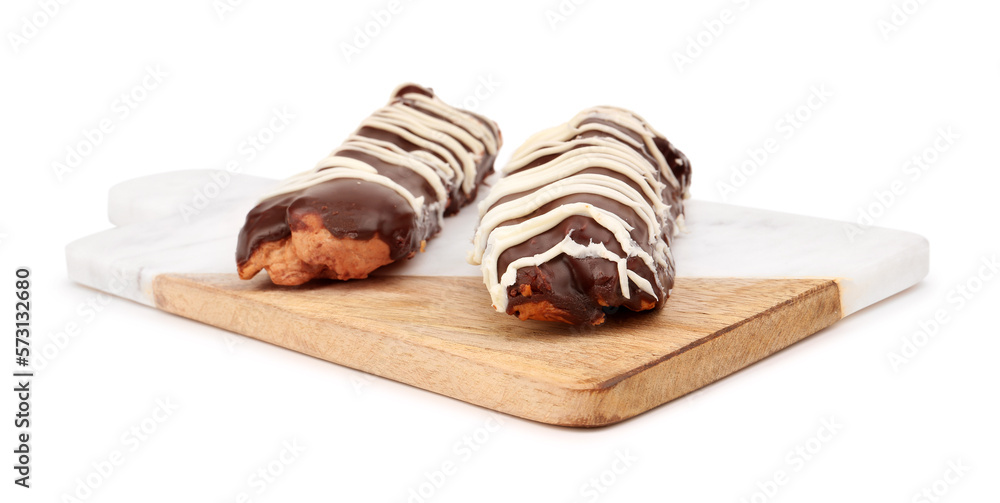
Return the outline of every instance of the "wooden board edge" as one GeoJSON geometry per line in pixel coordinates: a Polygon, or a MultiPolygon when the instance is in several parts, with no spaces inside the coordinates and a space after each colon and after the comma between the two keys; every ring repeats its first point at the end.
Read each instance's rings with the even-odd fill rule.
{"type": "Polygon", "coordinates": [[[816,286],[769,309],[689,345],[613,380],[601,383],[590,390],[578,390],[578,394],[589,395],[576,400],[585,404],[578,413],[550,419],[551,424],[574,427],[601,427],[621,422],[678,398],[745,368],[832,325],[843,317],[839,281],[833,278],[814,279],[816,286]],[[634,397],[644,397],[648,400],[636,402],[634,397]],[[751,351],[737,351],[736,348],[751,348],[751,351]]]}

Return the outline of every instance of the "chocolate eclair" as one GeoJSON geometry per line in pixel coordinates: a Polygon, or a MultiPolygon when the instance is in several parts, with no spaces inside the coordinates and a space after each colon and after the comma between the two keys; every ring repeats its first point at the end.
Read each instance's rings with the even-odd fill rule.
{"type": "Polygon", "coordinates": [[[393,92],[389,103],[368,117],[346,141],[311,170],[286,179],[251,210],[239,235],[236,258],[240,278],[249,279],[265,268],[272,282],[282,285],[299,285],[314,278],[361,279],[382,265],[415,255],[441,229],[443,217],[454,213],[475,199],[479,185],[490,172],[502,140],[497,124],[487,118],[448,105],[435,96],[431,89],[404,83],[393,92]]]}
{"type": "Polygon", "coordinates": [[[683,201],[690,185],[691,167],[686,157],[638,115],[616,107],[597,107],[585,110],[565,124],[535,134],[514,153],[502,177],[479,207],[480,220],[469,261],[480,266],[495,309],[525,319],[596,325],[604,322],[606,315],[623,307],[637,312],[663,306],[673,286],[675,267],[669,247],[683,220],[683,201]]]}

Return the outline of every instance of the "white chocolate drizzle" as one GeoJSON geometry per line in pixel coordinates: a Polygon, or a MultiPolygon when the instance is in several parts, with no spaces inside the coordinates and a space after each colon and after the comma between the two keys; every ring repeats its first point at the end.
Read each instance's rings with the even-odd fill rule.
{"type": "Polygon", "coordinates": [[[261,197],[260,201],[295,192],[329,181],[339,179],[352,179],[379,184],[394,191],[407,201],[418,215],[423,211],[426,201],[389,177],[379,173],[377,168],[363,161],[344,155],[349,150],[366,154],[390,165],[406,167],[424,179],[432,189],[436,200],[429,204],[427,209],[441,219],[452,188],[460,187],[467,197],[475,188],[478,162],[486,155],[495,155],[499,145],[498,131],[474,115],[446,104],[435,96],[428,96],[416,90],[399,94],[406,87],[419,87],[412,84],[403,84],[395,90],[389,103],[364,120],[359,128],[371,128],[394,134],[418,147],[410,152],[393,143],[366,136],[357,132],[310,170],[287,178],[271,192],[261,197]]]}
{"type": "MultiPolygon", "coordinates": [[[[680,183],[654,141],[660,134],[634,113],[616,107],[597,107],[585,110],[566,123],[537,133],[516,150],[503,172],[506,176],[498,181],[479,207],[481,221],[474,238],[474,248],[469,255],[469,262],[482,267],[483,277],[496,309],[505,312],[508,301],[507,289],[516,282],[519,269],[538,266],[563,254],[576,258],[600,258],[616,263],[622,297],[630,299],[630,282],[640,290],[658,299],[664,285],[657,264],[665,270],[672,260],[669,248],[662,237],[662,229],[671,217],[671,208],[663,202],[663,190],[681,190],[680,183]],[[573,215],[587,216],[612,233],[624,254],[620,256],[601,243],[582,244],[572,239],[572,230],[554,246],[538,254],[514,259],[503,271],[499,270],[499,258],[504,251],[542,234],[573,215]],[[631,209],[646,228],[648,239],[645,248],[631,237],[632,228],[621,216],[592,204],[571,201],[538,214],[548,203],[574,194],[593,194],[615,201],[631,209]],[[655,285],[626,266],[630,257],[640,258],[654,274],[655,285]],[[593,167],[613,172],[617,177],[604,173],[580,173],[593,167]],[[640,150],[652,157],[654,164],[640,150]],[[588,132],[602,133],[593,137],[588,132]],[[637,190],[623,179],[637,186],[637,190]]],[[[684,158],[680,155],[677,165],[683,165],[684,158]]]]}

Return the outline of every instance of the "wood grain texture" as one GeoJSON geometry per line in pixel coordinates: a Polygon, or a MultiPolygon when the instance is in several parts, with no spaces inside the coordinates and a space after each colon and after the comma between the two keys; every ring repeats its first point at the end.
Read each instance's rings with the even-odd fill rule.
{"type": "Polygon", "coordinates": [[[513,415],[551,424],[581,427],[601,426],[622,421],[697,389],[760,360],[841,319],[840,295],[836,279],[807,279],[678,278],[672,296],[661,311],[617,314],[600,327],[581,327],[532,321],[524,322],[494,311],[480,278],[414,277],[381,277],[361,281],[313,283],[296,287],[275,286],[265,278],[242,282],[235,275],[207,274],[199,275],[159,275],[154,282],[154,296],[160,309],[309,355],[513,415]]]}

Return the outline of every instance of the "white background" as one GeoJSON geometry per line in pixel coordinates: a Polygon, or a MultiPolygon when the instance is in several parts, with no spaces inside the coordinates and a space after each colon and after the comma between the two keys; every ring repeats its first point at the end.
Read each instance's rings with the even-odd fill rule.
{"type": "MultiPolygon", "coordinates": [[[[559,11],[558,1],[408,1],[349,62],[343,50],[387,0],[327,3],[246,1],[221,15],[210,0],[180,2],[70,1],[49,17],[35,0],[7,0],[0,9],[4,45],[0,50],[0,202],[0,292],[13,319],[14,267],[32,267],[33,348],[56,344],[74,323],[80,329],[40,368],[32,386],[32,489],[13,487],[13,378],[2,384],[2,501],[65,501],[88,476],[101,485],[78,501],[236,501],[243,491],[254,501],[404,501],[447,461],[457,467],[425,501],[925,501],[922,490],[944,501],[981,501],[996,494],[1000,421],[996,401],[999,285],[989,281],[959,308],[953,289],[975,279],[981,260],[998,253],[997,214],[1000,63],[997,2],[929,0],[886,32],[899,0],[651,2],[598,0],[562,6],[566,17],[553,24],[545,11],[559,11]],[[176,169],[220,169],[236,158],[246,173],[278,178],[310,168],[406,79],[430,85],[447,101],[469,105],[500,122],[507,145],[500,161],[533,131],[564,121],[586,106],[612,103],[639,111],[692,159],[693,197],[849,221],[874,210],[876,224],[921,233],[932,242],[931,272],[924,282],[721,382],[616,426],[589,431],[551,427],[507,416],[471,456],[454,446],[489,423],[490,411],[237,336],[118,299],[102,304],[96,292],[67,281],[62,248],[70,241],[106,228],[106,190],[124,179],[176,169]],[[275,108],[287,107],[296,119],[250,162],[240,143],[266,126],[275,108]],[[113,128],[72,172],[57,176],[52,167],[106,118],[113,128]],[[789,139],[776,128],[779,120],[805,103],[814,85],[833,94],[789,139]],[[781,148],[732,191],[720,190],[751,150],[773,136],[781,148]],[[950,320],[905,363],[894,367],[889,360],[940,309],[950,320]],[[951,129],[959,138],[916,178],[905,163],[934,145],[939,128],[951,129]],[[118,96],[141,85],[148,66],[167,74],[124,119],[118,96]],[[177,406],[142,443],[123,435],[136,425],[150,428],[158,399],[177,406]],[[718,35],[701,34],[702,52],[680,68],[676,61],[708,23],[718,35]],[[116,450],[124,458],[106,478],[90,474],[116,450]],[[885,205],[876,197],[896,179],[906,191],[885,205]],[[283,472],[263,487],[251,476],[268,465],[283,472]],[[285,442],[297,442],[305,451],[277,465],[285,442]],[[604,476],[603,493],[584,486],[604,476]],[[816,437],[830,418],[840,426],[816,437]],[[616,452],[634,458],[626,468],[616,452]]],[[[4,337],[4,368],[13,370],[12,337],[4,337]]]]}

